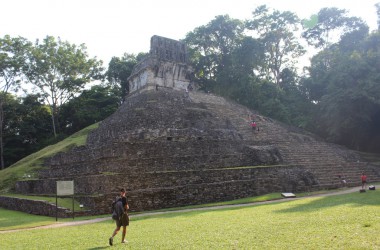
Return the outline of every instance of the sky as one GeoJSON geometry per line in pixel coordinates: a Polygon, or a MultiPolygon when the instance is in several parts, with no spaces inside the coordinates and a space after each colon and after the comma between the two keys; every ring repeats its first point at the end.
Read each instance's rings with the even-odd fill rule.
{"type": "Polygon", "coordinates": [[[360,17],[367,22],[371,30],[376,29],[377,25],[377,19],[376,10],[374,6],[379,0],[319,0],[313,1],[287,0],[191,0],[187,1],[169,0],[140,0],[136,1],[126,0],[0,0],[0,38],[7,34],[13,37],[18,36],[24,37],[33,42],[37,39],[42,39],[48,35],[60,38],[74,44],[85,44],[90,57],[96,57],[103,60],[105,67],[113,56],[120,57],[125,53],[149,52],[150,38],[154,35],[162,36],[177,40],[185,38],[187,33],[202,25],[206,25],[218,15],[223,15],[227,14],[232,18],[243,20],[251,18],[252,11],[257,7],[264,4],[271,8],[282,11],[291,11],[297,14],[300,19],[308,18],[324,7],[335,7],[348,10],[350,15],[360,17]]]}

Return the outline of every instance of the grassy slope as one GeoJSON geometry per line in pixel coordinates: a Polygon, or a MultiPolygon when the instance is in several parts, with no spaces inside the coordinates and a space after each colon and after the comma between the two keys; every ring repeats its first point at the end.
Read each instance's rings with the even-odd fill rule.
{"type": "Polygon", "coordinates": [[[51,145],[39,151],[28,156],[17,162],[11,166],[5,169],[0,171],[0,193],[8,192],[14,185],[17,180],[21,180],[27,178],[31,179],[34,178],[35,171],[43,167],[42,165],[45,158],[50,157],[59,152],[63,152],[68,150],[76,146],[80,146],[86,143],[87,136],[90,131],[98,127],[98,124],[94,124],[74,134],[62,141],[53,145],[51,145]]]}
{"type": "MultiPolygon", "coordinates": [[[[120,232],[115,239],[115,249],[277,249],[380,249],[380,238],[378,234],[380,227],[380,218],[378,213],[380,206],[380,199],[379,190],[362,193],[357,192],[350,194],[322,197],[316,197],[273,204],[268,204],[230,209],[176,213],[132,218],[127,235],[129,241],[127,245],[120,244],[120,232]]],[[[1,234],[1,245],[6,249],[80,249],[102,249],[108,247],[108,239],[114,228],[114,222],[110,220],[104,222],[88,225],[51,229],[42,229],[29,231],[1,234]]]]}

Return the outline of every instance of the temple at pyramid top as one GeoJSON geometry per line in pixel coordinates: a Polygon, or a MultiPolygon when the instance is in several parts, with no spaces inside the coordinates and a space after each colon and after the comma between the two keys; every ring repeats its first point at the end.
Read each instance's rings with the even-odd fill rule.
{"type": "Polygon", "coordinates": [[[193,70],[191,66],[187,64],[188,58],[186,45],[182,42],[155,35],[151,38],[150,45],[150,53],[136,65],[133,70],[130,77],[128,79],[129,89],[129,93],[133,93],[139,90],[156,88],[157,89],[161,87],[176,89],[186,89],[190,83],[193,70]]]}
{"type": "Polygon", "coordinates": [[[151,38],[150,45],[151,43],[150,51],[150,55],[152,55],[156,57],[161,60],[167,61],[171,61],[181,63],[187,63],[187,52],[186,45],[182,42],[167,38],[161,37],[156,35],[151,38]]]}

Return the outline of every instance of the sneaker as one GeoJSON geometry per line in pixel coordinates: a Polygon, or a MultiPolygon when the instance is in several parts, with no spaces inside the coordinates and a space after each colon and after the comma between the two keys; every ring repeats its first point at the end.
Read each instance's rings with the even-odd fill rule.
{"type": "Polygon", "coordinates": [[[109,239],[109,245],[112,246],[113,244],[113,238],[111,236],[109,239]]]}
{"type": "Polygon", "coordinates": [[[128,241],[126,240],[124,240],[120,243],[128,243],[128,241]]]}

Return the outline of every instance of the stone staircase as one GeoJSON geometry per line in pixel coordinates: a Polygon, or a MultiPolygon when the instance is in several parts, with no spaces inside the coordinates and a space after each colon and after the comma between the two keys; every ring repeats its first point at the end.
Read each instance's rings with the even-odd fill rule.
{"type": "Polygon", "coordinates": [[[191,92],[190,97],[193,102],[207,104],[207,109],[211,110],[230,122],[241,135],[242,139],[253,145],[273,145],[278,148],[283,158],[284,164],[301,166],[313,173],[318,181],[317,189],[324,188],[336,188],[342,186],[341,180],[339,176],[347,181],[347,186],[357,186],[361,184],[360,177],[362,172],[365,172],[370,182],[380,182],[379,170],[367,163],[362,161],[358,155],[343,147],[333,144],[325,142],[313,135],[300,129],[294,128],[255,113],[243,106],[235,104],[226,100],[221,97],[197,92],[191,92]],[[250,126],[250,116],[254,115],[260,131],[254,131],[250,126]]]}

